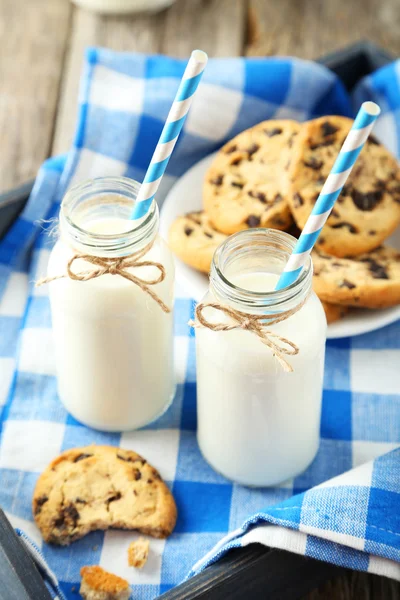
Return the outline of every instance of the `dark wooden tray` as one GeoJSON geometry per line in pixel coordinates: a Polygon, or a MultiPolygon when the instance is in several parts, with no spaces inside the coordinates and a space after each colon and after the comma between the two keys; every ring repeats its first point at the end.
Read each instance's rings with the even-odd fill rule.
{"type": "MultiPolygon", "coordinates": [[[[346,569],[281,550],[271,549],[259,544],[253,544],[246,547],[233,550],[215,564],[210,566],[198,575],[183,583],[159,597],[163,600],[235,600],[244,599],[293,600],[301,598],[324,582],[347,572],[346,569]]],[[[4,514],[0,510],[0,600],[36,600],[48,598],[42,588],[40,593],[29,584],[33,581],[37,584],[37,570],[20,541],[6,522],[4,514]],[[22,558],[24,552],[29,561],[22,558]],[[18,595],[22,589],[25,595],[18,595]]],[[[324,57],[318,61],[336,73],[350,92],[362,77],[392,61],[393,57],[382,49],[368,42],[363,41],[324,57]]],[[[0,239],[15,220],[25,205],[34,182],[30,182],[25,185],[0,196],[0,239]]]]}
{"type": "Polygon", "coordinates": [[[51,596],[45,585],[41,576],[31,557],[28,553],[3,512],[0,507],[0,600],[51,600],[51,596]]]}
{"type": "Polygon", "coordinates": [[[363,77],[393,61],[394,57],[386,51],[367,41],[361,41],[343,49],[324,56],[317,61],[325,66],[337,74],[344,84],[347,90],[351,91],[363,77]]]}

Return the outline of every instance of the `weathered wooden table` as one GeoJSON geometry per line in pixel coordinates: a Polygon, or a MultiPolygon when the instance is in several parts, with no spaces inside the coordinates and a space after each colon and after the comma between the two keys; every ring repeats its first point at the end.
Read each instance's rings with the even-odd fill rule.
{"type": "MultiPolygon", "coordinates": [[[[117,50],[157,53],[186,57],[194,47],[200,47],[213,56],[258,55],[284,54],[312,59],[356,41],[366,39],[379,44],[396,55],[400,55],[400,0],[235,0],[179,0],[168,10],[152,16],[102,17],[76,8],[67,0],[0,0],[0,127],[1,135],[0,190],[4,191],[33,178],[45,158],[68,150],[74,131],[78,85],[85,46],[99,45],[117,50]]],[[[394,600],[400,598],[400,584],[365,574],[354,573],[351,577],[341,578],[310,595],[309,600],[329,599],[334,600],[394,600]]]]}

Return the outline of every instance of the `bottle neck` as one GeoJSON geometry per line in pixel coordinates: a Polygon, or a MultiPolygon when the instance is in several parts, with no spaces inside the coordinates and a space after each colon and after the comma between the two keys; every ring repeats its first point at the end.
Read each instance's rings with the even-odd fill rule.
{"type": "Polygon", "coordinates": [[[76,252],[110,258],[121,256],[127,256],[138,252],[155,240],[159,227],[159,214],[157,204],[154,202],[145,216],[137,220],[130,219],[140,186],[138,182],[125,178],[106,177],[87,181],[70,189],[63,200],[60,211],[60,231],[63,241],[73,248],[76,252]]]}
{"type": "Polygon", "coordinates": [[[210,290],[214,297],[220,302],[240,311],[258,315],[275,314],[292,310],[304,301],[311,291],[312,281],[312,263],[311,258],[303,270],[298,280],[288,287],[278,291],[274,291],[274,285],[287,262],[296,242],[295,238],[285,232],[269,229],[254,229],[240,232],[228,238],[217,250],[214,256],[210,276],[210,290]],[[250,277],[257,286],[245,286],[250,277]],[[264,281],[268,283],[264,290],[263,285],[264,281]]]}

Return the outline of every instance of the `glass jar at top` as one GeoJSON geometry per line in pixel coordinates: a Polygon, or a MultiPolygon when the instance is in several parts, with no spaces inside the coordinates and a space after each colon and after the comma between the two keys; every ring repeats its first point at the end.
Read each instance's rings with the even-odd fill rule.
{"type": "Polygon", "coordinates": [[[228,478],[244,485],[265,486],[277,484],[302,472],[313,460],[318,450],[326,332],[326,318],[320,301],[312,290],[312,266],[311,259],[295,283],[279,292],[273,290],[296,242],[295,238],[284,232],[267,229],[241,231],[227,239],[216,251],[211,268],[209,291],[199,306],[207,324],[196,324],[198,442],[202,453],[213,468],[228,478]],[[225,331],[224,326],[236,326],[225,331]],[[285,347],[292,354],[284,354],[285,347]]]}
{"type": "Polygon", "coordinates": [[[172,5],[176,0],[71,0],[77,5],[85,9],[103,14],[123,14],[143,12],[154,12],[162,10],[172,5]]]}
{"type": "Polygon", "coordinates": [[[85,182],[70,189],[62,202],[60,213],[60,236],[51,253],[48,269],[49,289],[55,347],[55,355],[60,399],[72,416],[87,425],[101,430],[116,431],[138,428],[155,419],[166,410],[173,398],[175,390],[173,367],[173,312],[174,263],[172,255],[166,244],[158,235],[159,219],[158,209],[155,201],[144,218],[134,221],[130,219],[140,185],[129,179],[108,177],[85,182]]]}

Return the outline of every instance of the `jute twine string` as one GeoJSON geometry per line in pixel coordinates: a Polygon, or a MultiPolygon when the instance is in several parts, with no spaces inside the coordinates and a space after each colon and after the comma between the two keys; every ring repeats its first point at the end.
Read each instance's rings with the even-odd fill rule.
{"type": "Polygon", "coordinates": [[[161,308],[166,314],[172,311],[150,287],[162,282],[165,279],[166,273],[164,266],[160,263],[152,261],[142,261],[143,256],[149,251],[153,244],[153,241],[141,250],[128,256],[113,258],[108,258],[76,253],[72,256],[67,265],[67,272],[63,274],[50,277],[46,277],[37,281],[35,285],[37,287],[49,282],[68,277],[73,280],[78,281],[87,281],[107,274],[118,275],[130,281],[136,285],[151,297],[161,308]],[[128,270],[129,268],[150,267],[154,267],[159,271],[159,275],[153,279],[147,280],[132,274],[128,270]],[[93,265],[93,269],[86,270],[78,272],[74,272],[72,268],[73,264],[78,259],[83,260],[93,265]]]}
{"type": "Polygon", "coordinates": [[[240,329],[252,332],[258,336],[263,344],[269,348],[274,356],[285,372],[293,372],[293,368],[283,355],[294,356],[299,353],[299,349],[297,345],[286,338],[272,332],[267,327],[281,322],[289,318],[301,309],[308,299],[309,295],[293,309],[280,313],[276,313],[269,315],[254,315],[239,311],[228,306],[217,303],[200,303],[195,309],[196,321],[190,321],[189,325],[193,327],[204,327],[214,331],[228,331],[236,329],[240,329]],[[230,324],[222,323],[212,323],[204,316],[203,311],[207,308],[213,308],[223,313],[232,319],[234,322],[230,324]]]}

